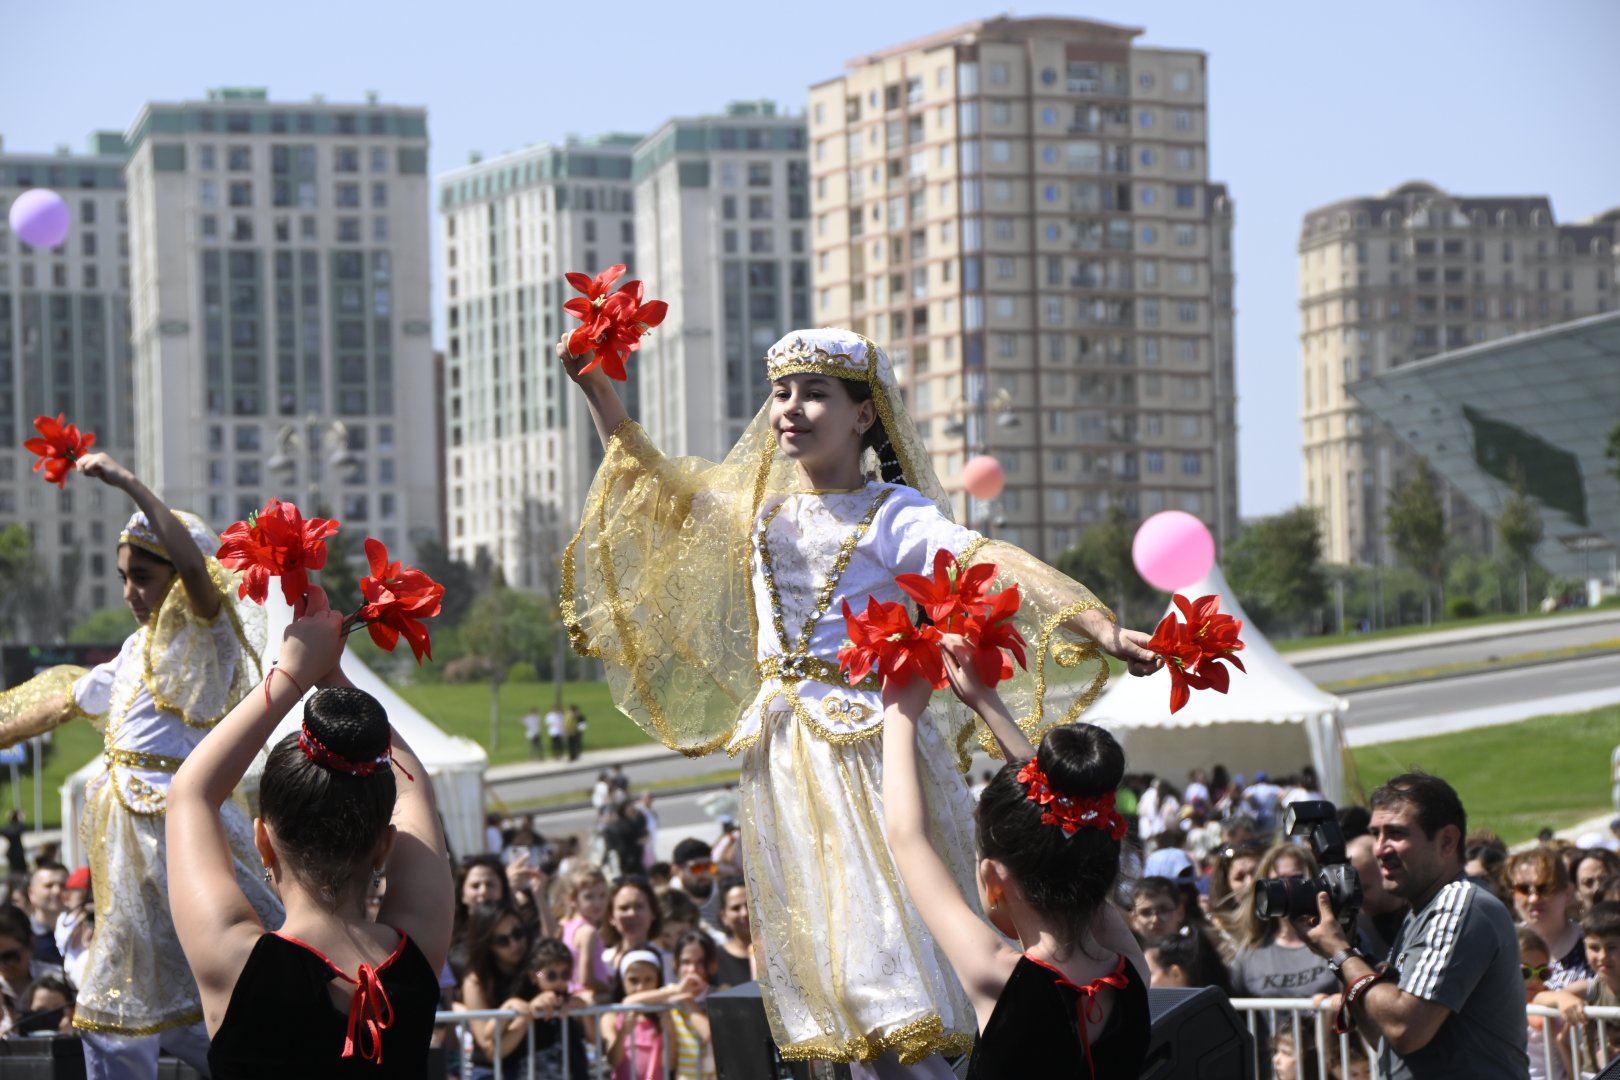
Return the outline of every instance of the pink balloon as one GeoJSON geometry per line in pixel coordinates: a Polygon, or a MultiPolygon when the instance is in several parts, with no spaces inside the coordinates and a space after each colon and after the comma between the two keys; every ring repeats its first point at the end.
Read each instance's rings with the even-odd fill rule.
{"type": "Polygon", "coordinates": [[[1164,511],[1151,516],[1139,527],[1132,545],[1133,560],[1142,577],[1154,587],[1167,592],[1174,592],[1200,581],[1213,566],[1215,557],[1214,541],[1207,527],[1193,515],[1180,511],[1164,511]]]}
{"type": "Polygon", "coordinates": [[[54,191],[36,188],[28,190],[14,199],[9,212],[9,221],[12,229],[20,239],[36,248],[47,249],[60,245],[67,237],[70,226],[70,214],[66,202],[54,191]]]}
{"type": "Polygon", "coordinates": [[[983,500],[992,500],[999,496],[1004,487],[1005,480],[1003,468],[995,458],[987,455],[978,455],[967,460],[962,471],[962,477],[965,489],[974,497],[983,500]]]}

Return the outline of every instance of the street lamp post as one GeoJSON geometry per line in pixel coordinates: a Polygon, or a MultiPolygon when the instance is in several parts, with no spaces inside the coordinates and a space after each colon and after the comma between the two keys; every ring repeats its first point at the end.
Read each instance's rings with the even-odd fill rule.
{"type": "Polygon", "coordinates": [[[314,516],[321,516],[320,495],[321,468],[323,461],[332,468],[340,481],[351,478],[361,463],[359,457],[348,447],[348,426],[337,420],[325,422],[313,413],[304,418],[303,430],[292,424],[284,425],[277,434],[278,450],[266,463],[266,469],[288,486],[296,482],[299,470],[298,455],[304,455],[305,512],[314,516]]]}

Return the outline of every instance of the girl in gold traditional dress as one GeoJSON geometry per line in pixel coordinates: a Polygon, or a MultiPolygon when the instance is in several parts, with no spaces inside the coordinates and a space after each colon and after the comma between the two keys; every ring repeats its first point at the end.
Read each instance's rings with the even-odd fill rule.
{"type": "MultiPolygon", "coordinates": [[[[618,706],[663,743],[695,757],[723,747],[741,760],[742,853],[766,1011],[783,1058],[863,1062],[878,1076],[909,1064],[945,1076],[941,1053],[966,1052],[976,1029],[974,1011],[900,881],[884,837],[881,798],[881,701],[875,677],[850,687],[835,660],[845,635],[840,602],[904,601],[894,576],[930,571],[936,551],[948,550],[962,566],[988,561],[999,566],[998,589],[1017,582],[1024,598],[1020,628],[1031,645],[1030,669],[1001,690],[1031,737],[1076,715],[1102,689],[1105,650],[1145,674],[1155,666],[1143,633],[1121,630],[1089,591],[1012,546],[987,540],[949,520],[947,499],[900,398],[888,359],[873,342],[845,330],[803,330],[784,336],[765,357],[772,395],[723,463],[666,458],[628,416],[606,377],[558,348],[570,375],[582,389],[606,452],[564,563],[563,613],[576,650],[604,660],[618,706]],[[1048,695],[1055,669],[1093,666],[1065,706],[1048,695]]],[[[967,896],[973,894],[972,811],[964,778],[975,732],[973,716],[942,695],[920,725],[919,748],[934,843],[967,896]]]]}
{"type": "MultiPolygon", "coordinates": [[[[114,659],[93,669],[54,667],[0,697],[0,746],[7,746],[82,716],[103,732],[105,769],[87,785],[81,836],[90,861],[97,923],[74,1023],[85,1041],[89,1077],[155,1077],[160,1046],[205,1071],[208,1045],[197,987],[178,942],[169,909],[164,815],[169,784],[183,759],[258,680],[263,633],[261,608],[236,602],[236,580],[211,557],[220,542],[197,516],[168,509],[138,478],[107,455],[96,453],[79,460],[78,472],[128,494],[139,508],[120,536],[117,559],[126,602],[138,625],[114,659]]],[[[254,870],[251,826],[243,811],[229,801],[221,810],[240,884],[263,921],[279,926],[282,907],[254,870]]]]}

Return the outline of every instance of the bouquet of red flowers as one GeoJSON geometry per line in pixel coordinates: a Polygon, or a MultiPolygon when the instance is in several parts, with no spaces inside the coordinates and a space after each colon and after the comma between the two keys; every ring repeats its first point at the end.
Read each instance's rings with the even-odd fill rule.
{"type": "Polygon", "coordinates": [[[45,415],[37,416],[33,422],[41,436],[24,441],[24,448],[39,456],[32,471],[43,472],[44,480],[65,489],[66,478],[76,462],[97,442],[95,434],[88,432],[81,433],[77,425],[65,423],[65,414],[59,413],[55,419],[45,415]]]}
{"type": "Polygon", "coordinates": [[[993,564],[980,564],[955,575],[955,556],[943,549],[936,554],[933,575],[899,574],[895,583],[920,606],[928,621],[921,627],[914,624],[904,604],[881,602],[869,596],[866,612],[857,615],[846,600],[842,605],[850,641],[839,653],[839,662],[852,686],[875,668],[883,681],[896,680],[902,686],[918,675],[940,690],[949,684],[941,652],[941,639],[948,634],[961,635],[972,649],[974,666],[981,679],[992,686],[1013,675],[1013,661],[1027,668],[1024,639],[1011,621],[1022,603],[1016,584],[999,593],[986,593],[998,570],[993,564]]]}
{"type": "MultiPolygon", "coordinates": [[[[284,600],[295,606],[308,590],[308,571],[323,569],[327,558],[326,539],[339,531],[339,522],[327,518],[304,519],[296,506],[272,498],[261,511],[225,529],[217,556],[220,564],[243,573],[238,595],[263,604],[268,596],[270,578],[279,576],[284,600]]],[[[364,544],[371,573],[359,579],[363,605],[343,622],[344,634],[365,625],[376,645],[392,652],[404,636],[418,662],[431,657],[431,639],[421,620],[439,615],[444,588],[422,571],[389,561],[386,546],[369,536],[364,544]]]]}
{"type": "Polygon", "coordinates": [[[1192,602],[1180,594],[1175,594],[1172,601],[1186,619],[1180,622],[1172,611],[1160,623],[1147,647],[1164,658],[1171,677],[1170,709],[1173,715],[1189,702],[1191,689],[1212,689],[1224,694],[1229,690],[1230,673],[1222,664],[1229,663],[1241,671],[1247,670],[1235,653],[1243,649],[1244,644],[1239,637],[1243,622],[1219,611],[1219,595],[1209,595],[1192,602]]]}
{"type": "Polygon", "coordinates": [[[567,282],[584,295],[564,303],[564,309],[583,323],[569,336],[567,349],[576,358],[595,350],[595,357],[581,372],[587,372],[598,366],[611,378],[620,381],[627,380],[626,362],[630,353],[639,349],[641,336],[664,320],[668,311],[668,304],[662,300],[644,301],[644,284],[639,280],[630,280],[614,290],[613,286],[627,271],[625,264],[616,264],[593,277],[577,272],[566,273],[567,282]]]}

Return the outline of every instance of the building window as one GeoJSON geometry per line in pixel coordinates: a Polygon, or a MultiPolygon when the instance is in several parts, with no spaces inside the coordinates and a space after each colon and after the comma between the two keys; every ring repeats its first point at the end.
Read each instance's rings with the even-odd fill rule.
{"type": "Polygon", "coordinates": [[[1194,185],[1175,185],[1175,203],[1178,208],[1190,209],[1196,207],[1196,195],[1194,185]]]}
{"type": "Polygon", "coordinates": [[[1138,77],[1138,84],[1140,89],[1145,90],[1152,90],[1156,82],[1155,76],[1149,72],[1141,72],[1138,77]]]}
{"type": "Polygon", "coordinates": [[[1154,126],[1154,115],[1152,110],[1139,110],[1138,119],[1139,128],[1150,129],[1154,126]]]}
{"type": "Polygon", "coordinates": [[[748,164],[748,186],[770,186],[772,182],[772,168],[770,162],[753,162],[748,164]]]}
{"type": "Polygon", "coordinates": [[[1008,85],[1010,81],[1010,72],[1009,65],[1005,63],[992,63],[989,67],[989,80],[992,85],[1008,85]]]}
{"type": "Polygon", "coordinates": [[[227,151],[227,166],[230,171],[252,171],[252,148],[248,146],[230,146],[227,151]]]}
{"type": "Polygon", "coordinates": [[[1164,470],[1164,456],[1162,451],[1152,450],[1144,453],[1145,472],[1149,474],[1162,474],[1164,470]]]}
{"type": "Polygon", "coordinates": [[[1190,476],[1197,476],[1202,474],[1202,454],[1190,452],[1183,454],[1181,470],[1183,475],[1190,476]]]}
{"type": "Polygon", "coordinates": [[[1192,115],[1190,111],[1184,110],[1175,110],[1172,114],[1173,126],[1174,130],[1181,131],[1188,131],[1192,130],[1192,115]]]}

